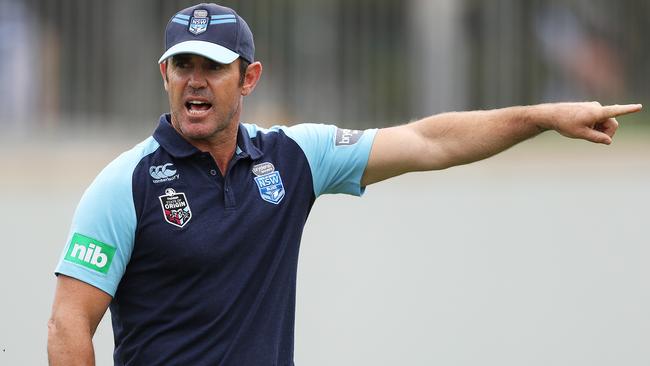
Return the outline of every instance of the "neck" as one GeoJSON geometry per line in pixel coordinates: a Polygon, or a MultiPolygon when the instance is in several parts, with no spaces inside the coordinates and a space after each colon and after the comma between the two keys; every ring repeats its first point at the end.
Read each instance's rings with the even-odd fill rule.
{"type": "Polygon", "coordinates": [[[208,136],[197,138],[192,138],[183,133],[178,123],[174,123],[174,116],[173,111],[171,117],[172,121],[172,125],[184,139],[201,151],[210,153],[210,154],[217,165],[222,175],[225,176],[229,164],[235,153],[237,145],[237,138],[241,111],[241,107],[239,104],[229,115],[226,119],[228,122],[208,136]]]}
{"type": "Polygon", "coordinates": [[[210,138],[198,140],[190,140],[189,142],[202,151],[210,153],[218,167],[222,175],[225,176],[229,164],[235,153],[237,144],[238,124],[233,123],[226,128],[210,138]]]}

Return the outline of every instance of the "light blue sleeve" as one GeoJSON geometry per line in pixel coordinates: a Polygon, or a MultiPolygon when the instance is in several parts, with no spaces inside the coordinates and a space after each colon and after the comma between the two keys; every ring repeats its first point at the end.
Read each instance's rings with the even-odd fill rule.
{"type": "Polygon", "coordinates": [[[364,193],[365,187],[361,187],[361,179],[367,165],[369,156],[377,129],[359,130],[342,129],[333,125],[315,124],[299,124],[294,126],[283,129],[287,136],[294,140],[301,148],[306,156],[312,173],[315,197],[330,193],[344,193],[359,196],[364,193]]]}
{"type": "Polygon", "coordinates": [[[137,222],[133,198],[132,181],[133,171],[142,158],[158,148],[158,143],[151,137],[122,154],[103,169],[84,193],[76,209],[66,244],[55,271],[57,275],[62,274],[75,278],[96,287],[114,297],[116,290],[131,256],[137,222]]]}

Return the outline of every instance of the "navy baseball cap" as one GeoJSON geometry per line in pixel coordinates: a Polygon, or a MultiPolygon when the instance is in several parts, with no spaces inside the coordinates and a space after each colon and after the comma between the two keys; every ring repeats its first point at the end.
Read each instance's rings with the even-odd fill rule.
{"type": "Polygon", "coordinates": [[[200,55],[222,64],[230,64],[240,56],[251,64],[254,60],[254,44],[252,32],[247,24],[235,11],[230,8],[210,3],[202,3],[182,10],[172,17],[166,27],[165,36],[165,51],[157,63],[162,63],[168,58],[175,55],[185,53],[200,55]]]}

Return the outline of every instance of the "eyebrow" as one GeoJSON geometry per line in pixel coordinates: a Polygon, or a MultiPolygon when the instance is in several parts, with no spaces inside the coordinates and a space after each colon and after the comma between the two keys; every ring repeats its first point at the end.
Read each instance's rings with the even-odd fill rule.
{"type": "Polygon", "coordinates": [[[189,60],[191,56],[187,55],[181,54],[180,55],[176,55],[172,56],[172,62],[175,64],[177,64],[181,62],[185,62],[189,60]]]}
{"type": "Polygon", "coordinates": [[[210,66],[215,66],[222,67],[226,65],[227,64],[220,63],[210,59],[205,58],[210,66]]]}

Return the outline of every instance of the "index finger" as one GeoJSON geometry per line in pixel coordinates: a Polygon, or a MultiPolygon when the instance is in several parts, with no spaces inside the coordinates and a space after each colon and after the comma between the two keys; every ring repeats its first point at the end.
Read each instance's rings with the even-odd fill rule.
{"type": "Polygon", "coordinates": [[[624,105],[612,105],[604,106],[603,109],[605,117],[614,117],[618,116],[637,112],[642,109],[642,104],[628,104],[624,105]]]}

